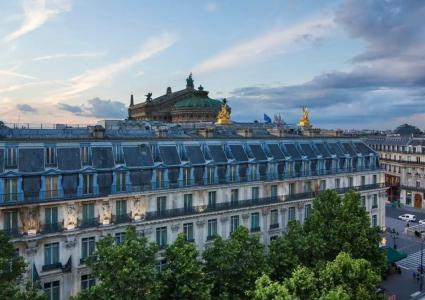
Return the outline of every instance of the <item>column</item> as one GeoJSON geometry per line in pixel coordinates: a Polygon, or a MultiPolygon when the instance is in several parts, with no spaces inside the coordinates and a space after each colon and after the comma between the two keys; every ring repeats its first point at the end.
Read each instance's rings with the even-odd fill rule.
{"type": "Polygon", "coordinates": [[[286,218],[287,209],[286,207],[282,207],[280,208],[281,216],[281,226],[283,231],[286,231],[287,223],[287,216],[286,218]]]}
{"type": "Polygon", "coordinates": [[[269,245],[268,230],[269,230],[268,221],[269,209],[265,208],[266,209],[263,209],[261,213],[262,215],[262,230],[263,241],[264,245],[269,245]]]}

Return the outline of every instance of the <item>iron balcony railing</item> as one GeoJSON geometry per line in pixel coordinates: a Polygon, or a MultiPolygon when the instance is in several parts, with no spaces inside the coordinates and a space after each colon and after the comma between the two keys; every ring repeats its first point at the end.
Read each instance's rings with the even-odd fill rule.
{"type": "Polygon", "coordinates": [[[127,213],[129,214],[113,215],[112,216],[112,221],[114,224],[125,223],[130,222],[131,220],[131,213],[127,213]]]}
{"type": "Polygon", "coordinates": [[[105,197],[111,195],[165,190],[188,187],[195,187],[210,186],[233,183],[254,182],[259,182],[281,180],[296,178],[322,176],[335,174],[350,173],[382,170],[377,166],[372,167],[356,167],[329,169],[309,170],[295,170],[291,172],[286,172],[282,174],[272,173],[259,176],[228,176],[211,179],[203,178],[200,180],[183,180],[156,182],[140,185],[133,185],[129,184],[125,185],[125,189],[121,186],[112,185],[110,186],[94,186],[88,189],[77,189],[73,192],[69,191],[59,190],[41,191],[37,193],[12,193],[0,194],[0,206],[7,206],[19,204],[27,204],[43,202],[51,202],[67,200],[81,199],[99,197],[105,197]]]}
{"type": "Polygon", "coordinates": [[[57,269],[61,269],[62,267],[62,263],[58,262],[57,263],[47,264],[42,266],[42,271],[49,271],[57,269]]]}
{"type": "Polygon", "coordinates": [[[81,228],[96,227],[100,225],[99,221],[99,217],[94,217],[96,218],[79,219],[77,223],[78,223],[78,227],[81,228]]]}
{"type": "Polygon", "coordinates": [[[48,223],[43,224],[41,233],[42,232],[44,234],[51,233],[60,232],[64,230],[63,221],[62,222],[48,223]]]}
{"type": "Polygon", "coordinates": [[[400,189],[403,189],[408,191],[425,192],[425,187],[408,186],[404,185],[400,185],[400,189]]]}

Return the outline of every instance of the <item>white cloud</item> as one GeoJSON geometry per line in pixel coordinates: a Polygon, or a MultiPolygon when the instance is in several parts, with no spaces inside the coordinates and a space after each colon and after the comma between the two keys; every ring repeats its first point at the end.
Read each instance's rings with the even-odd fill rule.
{"type": "Polygon", "coordinates": [[[24,0],[23,3],[24,17],[20,27],[15,31],[11,33],[4,38],[4,41],[9,42],[17,39],[21,37],[30,32],[35,30],[54,17],[71,9],[70,1],[62,0],[24,0]]]}
{"type": "Polygon", "coordinates": [[[175,41],[175,38],[169,34],[165,33],[155,38],[150,39],[144,44],[140,50],[129,57],[124,58],[119,61],[98,69],[89,70],[79,75],[75,76],[68,81],[69,86],[59,91],[55,94],[50,96],[48,100],[56,102],[68,99],[80,93],[105,83],[111,80],[120,73],[137,64],[157,54],[173,45],[175,41]]]}
{"type": "Polygon", "coordinates": [[[100,57],[105,55],[107,53],[105,52],[87,52],[83,53],[69,53],[55,54],[37,57],[32,59],[34,61],[38,61],[54,59],[67,58],[83,58],[100,57]]]}
{"type": "Polygon", "coordinates": [[[18,73],[6,70],[0,70],[0,78],[3,74],[3,76],[9,76],[21,78],[34,80],[38,79],[36,77],[20,73],[18,73]]]}
{"type": "Polygon", "coordinates": [[[290,46],[302,40],[310,39],[317,39],[324,36],[329,32],[329,28],[333,27],[334,23],[332,17],[321,17],[298,24],[291,27],[272,31],[236,46],[225,50],[218,54],[195,66],[192,70],[196,73],[208,73],[246,62],[250,62],[262,56],[267,55],[274,51],[281,52],[290,46]]]}

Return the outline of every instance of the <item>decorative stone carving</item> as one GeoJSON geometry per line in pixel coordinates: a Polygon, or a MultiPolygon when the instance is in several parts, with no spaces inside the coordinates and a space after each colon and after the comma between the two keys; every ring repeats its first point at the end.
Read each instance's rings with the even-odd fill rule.
{"type": "Polygon", "coordinates": [[[38,249],[38,242],[36,241],[28,241],[26,246],[27,246],[25,250],[26,255],[31,256],[35,255],[37,253],[38,249]]]}
{"type": "Polygon", "coordinates": [[[102,222],[104,225],[108,225],[110,223],[111,217],[111,211],[109,201],[103,201],[102,204],[102,222]]]}
{"type": "Polygon", "coordinates": [[[221,216],[220,221],[223,223],[227,222],[229,219],[229,217],[227,216],[221,216]]]}
{"type": "Polygon", "coordinates": [[[150,227],[148,227],[143,230],[145,234],[146,235],[150,235],[153,231],[154,230],[150,227]]]}
{"type": "Polygon", "coordinates": [[[134,203],[133,201],[133,206],[132,213],[134,220],[141,220],[142,212],[141,214],[142,209],[141,211],[142,202],[140,198],[135,198],[134,203]]]}
{"type": "Polygon", "coordinates": [[[172,224],[171,226],[171,230],[174,232],[179,230],[180,226],[177,222],[176,224],[172,224]]]}
{"type": "Polygon", "coordinates": [[[20,209],[20,218],[22,223],[23,229],[26,232],[30,235],[35,235],[40,228],[40,223],[39,208],[37,207],[24,207],[20,209]]]}
{"type": "Polygon", "coordinates": [[[286,207],[283,207],[280,209],[281,213],[285,213],[287,209],[286,207]]]}
{"type": "Polygon", "coordinates": [[[65,227],[69,230],[75,229],[75,228],[77,225],[77,209],[75,205],[76,204],[71,203],[70,205],[69,203],[66,209],[66,214],[64,219],[65,223],[65,227]]]}
{"type": "Polygon", "coordinates": [[[269,210],[267,209],[263,209],[262,212],[262,216],[267,216],[269,212],[269,210]]]}
{"type": "Polygon", "coordinates": [[[205,220],[197,220],[196,222],[197,226],[201,228],[202,227],[205,225],[205,220]]]}
{"type": "Polygon", "coordinates": [[[247,219],[249,218],[249,213],[243,213],[242,215],[242,219],[246,220],[247,219]]]}
{"type": "Polygon", "coordinates": [[[76,238],[73,236],[71,237],[67,237],[67,239],[65,241],[65,247],[68,248],[72,248],[76,246],[77,242],[76,238]]]}
{"type": "Polygon", "coordinates": [[[304,204],[302,203],[298,203],[297,205],[298,209],[302,209],[304,206],[304,204]]]}

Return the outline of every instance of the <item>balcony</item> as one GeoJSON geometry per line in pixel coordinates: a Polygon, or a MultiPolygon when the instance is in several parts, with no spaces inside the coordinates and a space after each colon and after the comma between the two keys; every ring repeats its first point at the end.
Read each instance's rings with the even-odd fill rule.
{"type": "Polygon", "coordinates": [[[45,234],[50,233],[62,232],[64,229],[63,222],[55,222],[57,223],[53,223],[43,224],[41,233],[45,234]]]}
{"type": "Polygon", "coordinates": [[[112,221],[114,224],[127,223],[132,221],[131,217],[131,213],[127,213],[129,214],[116,215],[112,215],[112,221]]]}
{"type": "Polygon", "coordinates": [[[183,181],[163,182],[155,184],[151,183],[143,185],[126,185],[126,191],[121,192],[117,192],[116,186],[101,186],[88,190],[78,189],[72,192],[66,193],[61,190],[42,191],[34,194],[23,193],[7,194],[0,194],[0,206],[7,206],[19,204],[27,204],[45,202],[51,202],[67,200],[80,199],[99,197],[105,197],[114,194],[125,194],[141,192],[165,190],[174,189],[182,187],[196,187],[220,185],[221,184],[226,185],[230,183],[251,182],[259,182],[281,180],[296,178],[324,176],[327,175],[347,173],[351,173],[382,170],[380,167],[374,166],[372,167],[358,167],[327,169],[317,169],[304,171],[302,170],[287,172],[281,174],[273,173],[255,178],[248,176],[241,176],[237,178],[225,177],[220,177],[211,182],[203,181],[183,181]]]}
{"type": "Polygon", "coordinates": [[[20,237],[23,236],[23,235],[20,229],[16,227],[12,228],[7,228],[2,230],[5,232],[6,236],[7,235],[12,238],[20,237]]]}
{"type": "Polygon", "coordinates": [[[275,229],[279,228],[279,223],[274,223],[276,224],[270,224],[270,229],[275,229]]]}
{"type": "Polygon", "coordinates": [[[99,217],[95,217],[97,218],[91,218],[78,220],[78,227],[82,229],[85,228],[95,227],[99,226],[99,217]]]}
{"type": "Polygon", "coordinates": [[[56,262],[58,263],[54,263],[45,265],[42,266],[42,271],[49,271],[53,270],[60,269],[62,268],[62,264],[60,262],[56,262]]]}
{"type": "Polygon", "coordinates": [[[212,235],[208,235],[207,237],[207,241],[211,241],[218,237],[218,235],[216,234],[212,235]]]}
{"type": "Polygon", "coordinates": [[[251,233],[260,232],[261,231],[261,227],[259,226],[255,227],[251,227],[250,231],[251,233]]]}

